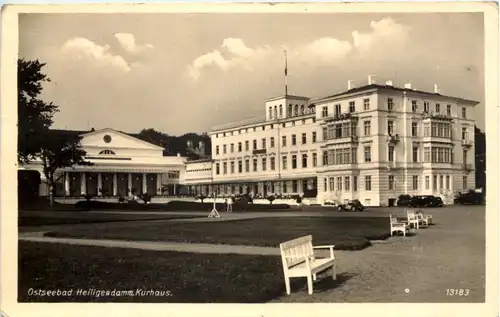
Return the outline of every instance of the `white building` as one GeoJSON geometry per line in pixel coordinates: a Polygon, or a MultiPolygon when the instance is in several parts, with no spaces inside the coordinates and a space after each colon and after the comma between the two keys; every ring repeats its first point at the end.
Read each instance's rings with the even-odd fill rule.
{"type": "Polygon", "coordinates": [[[320,203],[327,199],[341,201],[359,198],[365,205],[387,205],[402,194],[429,194],[438,195],[449,201],[457,191],[475,187],[474,170],[474,122],[467,115],[478,102],[460,98],[441,95],[436,85],[434,92],[419,91],[406,84],[404,88],[395,87],[391,82],[378,86],[370,75],[368,84],[357,88],[350,80],[347,91],[331,96],[312,101],[308,97],[286,96],[270,99],[265,102],[265,117],[217,126],[211,131],[214,183],[221,194],[259,194],[265,197],[271,194],[288,194],[315,197],[320,203]]]}

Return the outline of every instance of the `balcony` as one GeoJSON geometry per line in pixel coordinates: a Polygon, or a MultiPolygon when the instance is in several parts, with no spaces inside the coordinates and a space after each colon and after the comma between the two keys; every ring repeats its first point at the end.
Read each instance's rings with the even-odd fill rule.
{"type": "Polygon", "coordinates": [[[451,115],[441,113],[437,113],[425,111],[423,113],[423,119],[434,119],[448,121],[453,121],[453,119],[451,115]]]}
{"type": "Polygon", "coordinates": [[[336,114],[332,116],[324,118],[324,119],[326,123],[333,122],[341,121],[354,120],[358,120],[358,116],[357,113],[353,112],[354,113],[350,113],[336,114]]]}
{"type": "Polygon", "coordinates": [[[338,137],[328,138],[323,141],[323,145],[320,147],[325,147],[329,145],[336,144],[344,143],[348,143],[357,145],[359,142],[359,137],[354,135],[350,135],[352,136],[346,136],[338,137]]]}
{"type": "Polygon", "coordinates": [[[389,134],[387,138],[388,145],[389,144],[395,145],[395,144],[399,143],[400,139],[399,135],[398,134],[394,134],[394,135],[389,134]]]}
{"type": "Polygon", "coordinates": [[[469,174],[473,169],[473,165],[471,164],[463,164],[463,166],[462,166],[465,173],[469,174]]]}
{"type": "Polygon", "coordinates": [[[471,148],[473,144],[473,141],[468,139],[462,139],[461,141],[462,147],[467,148],[471,148]]]}

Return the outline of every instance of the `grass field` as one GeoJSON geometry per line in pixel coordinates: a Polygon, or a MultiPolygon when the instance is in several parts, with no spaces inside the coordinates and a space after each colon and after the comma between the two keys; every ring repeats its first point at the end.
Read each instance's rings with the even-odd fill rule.
{"type": "Polygon", "coordinates": [[[136,227],[132,224],[109,229],[105,223],[85,228],[73,228],[66,230],[62,229],[55,232],[48,232],[46,236],[57,237],[87,238],[96,239],[110,239],[144,241],[170,241],[179,242],[261,246],[276,247],[282,242],[306,235],[313,235],[313,244],[334,244],[338,250],[360,250],[370,245],[370,240],[386,239],[389,235],[389,224],[386,218],[362,217],[350,218],[318,217],[275,217],[267,218],[204,223],[188,223],[172,222],[152,223],[146,226],[140,226],[136,227]]]}

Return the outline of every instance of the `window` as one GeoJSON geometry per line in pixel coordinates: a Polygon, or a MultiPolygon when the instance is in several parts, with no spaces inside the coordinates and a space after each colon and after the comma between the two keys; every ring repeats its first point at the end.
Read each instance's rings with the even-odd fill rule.
{"type": "Polygon", "coordinates": [[[270,160],[270,169],[274,171],[275,169],[275,157],[271,157],[270,160]]]}
{"type": "Polygon", "coordinates": [[[357,191],[358,181],[358,180],[357,176],[353,176],[353,191],[357,192],[355,191],[357,191]]]}
{"type": "Polygon", "coordinates": [[[300,113],[301,115],[305,113],[305,109],[304,105],[301,105],[300,108],[300,113]]]}
{"type": "Polygon", "coordinates": [[[462,161],[463,159],[463,164],[467,164],[467,150],[463,150],[463,157],[462,161]]]}
{"type": "Polygon", "coordinates": [[[467,189],[468,187],[468,181],[467,176],[463,176],[462,183],[462,187],[463,189],[467,189]]]}
{"type": "Polygon", "coordinates": [[[258,163],[257,159],[253,159],[253,171],[255,172],[257,171],[257,167],[258,163]]]}
{"type": "Polygon", "coordinates": [[[327,151],[323,151],[323,156],[322,165],[324,166],[328,165],[328,153],[327,151]]]}
{"type": "Polygon", "coordinates": [[[344,177],[344,187],[345,191],[349,191],[350,189],[350,178],[351,177],[348,176],[344,177]]]}
{"type": "Polygon", "coordinates": [[[419,177],[418,175],[414,175],[412,178],[412,186],[413,190],[418,190],[419,177]]]}
{"type": "Polygon", "coordinates": [[[292,136],[292,146],[295,146],[296,144],[296,136],[294,133],[292,136]]]}
{"type": "Polygon", "coordinates": [[[444,176],[442,175],[440,175],[440,179],[439,183],[440,185],[440,189],[444,189],[444,176]]]}
{"type": "Polygon", "coordinates": [[[394,175],[389,175],[389,190],[394,190],[394,175]]]}
{"type": "Polygon", "coordinates": [[[292,169],[296,169],[297,167],[297,155],[292,155],[292,169]]]}
{"type": "Polygon", "coordinates": [[[257,140],[253,140],[253,150],[256,150],[257,148],[257,140]]]}
{"type": "Polygon", "coordinates": [[[323,106],[322,109],[322,118],[324,118],[328,116],[328,108],[327,106],[323,106]]]}
{"type": "Polygon", "coordinates": [[[243,171],[243,163],[242,161],[238,161],[238,173],[242,173],[243,171]]]}
{"type": "Polygon", "coordinates": [[[323,140],[328,140],[328,131],[327,127],[323,127],[322,132],[323,136],[323,140]]]}
{"type": "Polygon", "coordinates": [[[467,128],[462,128],[462,140],[467,140],[468,138],[467,128]]]}
{"type": "Polygon", "coordinates": [[[440,104],[437,103],[435,106],[435,111],[436,113],[440,113],[440,104]]]}
{"type": "Polygon", "coordinates": [[[437,190],[437,175],[433,175],[433,190],[437,190]]]}
{"type": "Polygon", "coordinates": [[[338,191],[342,191],[342,177],[337,177],[337,189],[338,191]]]}
{"type": "Polygon", "coordinates": [[[466,119],[467,118],[466,111],[467,110],[464,106],[464,108],[462,108],[462,118],[466,119]]]}
{"type": "Polygon", "coordinates": [[[447,115],[450,116],[451,116],[451,105],[447,105],[447,115]]]}
{"type": "Polygon", "coordinates": [[[245,151],[249,151],[249,141],[245,141],[245,151]]]}
{"type": "Polygon", "coordinates": [[[274,106],[274,118],[276,119],[278,114],[277,110],[277,106],[274,106]]]}
{"type": "Polygon", "coordinates": [[[224,144],[223,147],[223,154],[226,154],[227,152],[227,145],[224,144]]]}
{"type": "Polygon", "coordinates": [[[308,155],[306,154],[302,154],[302,168],[307,168],[308,166],[308,155]]]}
{"type": "Polygon", "coordinates": [[[334,187],[335,178],[334,177],[330,177],[329,180],[329,189],[330,191],[334,191],[335,190],[334,187]]]}
{"type": "Polygon", "coordinates": [[[419,148],[420,147],[414,146],[412,148],[412,162],[418,162],[419,156],[419,148]]]}
{"type": "Polygon", "coordinates": [[[231,161],[230,164],[231,173],[232,175],[235,171],[235,165],[234,161],[231,161]]]}
{"type": "Polygon", "coordinates": [[[283,116],[283,107],[280,103],[279,108],[279,117],[282,118],[283,116]]]}
{"type": "Polygon", "coordinates": [[[219,175],[220,173],[220,163],[216,163],[216,175],[219,175]]]}
{"type": "Polygon", "coordinates": [[[238,152],[242,152],[242,144],[240,141],[238,144],[238,152]]]}
{"type": "Polygon", "coordinates": [[[317,139],[316,132],[312,132],[312,143],[316,143],[317,141],[317,139]]]}
{"type": "Polygon", "coordinates": [[[341,106],[340,104],[336,104],[334,107],[334,116],[337,117],[340,115],[341,111],[341,106]]]}
{"type": "Polygon", "coordinates": [[[297,105],[295,105],[294,110],[294,115],[297,116],[298,116],[299,112],[299,106],[297,105]]]}
{"type": "Polygon", "coordinates": [[[312,155],[313,161],[313,167],[316,167],[317,165],[317,153],[313,153],[312,155]]]}
{"type": "Polygon", "coordinates": [[[219,155],[219,147],[217,144],[216,149],[216,155],[219,155]]]}
{"type": "Polygon", "coordinates": [[[387,124],[387,130],[389,135],[393,135],[394,133],[394,121],[390,120],[389,120],[387,124]]]}
{"type": "Polygon", "coordinates": [[[352,101],[350,102],[349,103],[349,112],[351,113],[355,112],[355,103],[356,102],[352,101]]]}
{"type": "Polygon", "coordinates": [[[265,131],[266,126],[264,126],[266,125],[262,126],[262,131],[265,131]]]}
{"type": "Polygon", "coordinates": [[[412,100],[412,112],[415,113],[418,111],[418,105],[416,100],[412,100]]]}
{"type": "Polygon", "coordinates": [[[286,147],[287,143],[286,140],[286,136],[282,136],[282,147],[286,147]]]}
{"type": "Polygon", "coordinates": [[[365,190],[367,191],[371,191],[371,184],[372,186],[371,180],[371,176],[365,176],[365,190]]]}
{"type": "Polygon", "coordinates": [[[430,178],[429,176],[425,176],[425,189],[428,190],[430,189],[430,178]]]}
{"type": "Polygon", "coordinates": [[[368,146],[364,147],[364,154],[365,162],[371,162],[371,146],[368,146]]]}
{"type": "Polygon", "coordinates": [[[366,98],[368,99],[364,99],[363,102],[363,109],[365,110],[369,110],[370,106],[370,99],[366,98]]]}
{"type": "Polygon", "coordinates": [[[388,161],[390,162],[394,162],[394,146],[390,145],[388,147],[388,161]]]}
{"type": "Polygon", "coordinates": [[[427,113],[429,112],[429,103],[428,101],[424,101],[424,112],[427,113]]]}
{"type": "Polygon", "coordinates": [[[285,170],[287,169],[287,156],[283,156],[282,159],[282,169],[285,170]]]}
{"type": "Polygon", "coordinates": [[[250,172],[250,164],[248,159],[246,159],[245,162],[245,172],[248,172],[246,173],[250,172]]]}
{"type": "Polygon", "coordinates": [[[267,169],[267,160],[266,158],[262,158],[262,171],[266,171],[267,169]]]}
{"type": "Polygon", "coordinates": [[[429,147],[424,147],[424,162],[427,163],[431,162],[431,148],[429,147]]]}
{"type": "Polygon", "coordinates": [[[227,174],[227,162],[224,162],[223,165],[223,174],[227,174]]]}
{"type": "Polygon", "coordinates": [[[272,118],[272,107],[269,107],[269,118],[272,118]]]}
{"type": "Polygon", "coordinates": [[[416,122],[412,122],[411,128],[412,134],[413,138],[414,137],[418,136],[418,123],[416,122]]]}
{"type": "Polygon", "coordinates": [[[393,101],[393,99],[392,98],[388,98],[387,103],[387,107],[388,111],[392,111],[394,106],[393,101]]]}
{"type": "Polygon", "coordinates": [[[302,133],[302,144],[306,144],[307,142],[307,138],[306,133],[302,133]]]}
{"type": "Polygon", "coordinates": [[[262,140],[262,149],[265,149],[266,147],[266,140],[264,137],[262,140]]]}
{"type": "Polygon", "coordinates": [[[450,177],[448,174],[446,177],[446,190],[449,190],[450,188],[450,177]]]}
{"type": "Polygon", "coordinates": [[[364,121],[364,135],[367,136],[371,134],[371,121],[367,120],[369,121],[364,121]]]}
{"type": "Polygon", "coordinates": [[[274,137],[271,137],[270,140],[270,146],[272,149],[275,145],[275,141],[274,137]]]}
{"type": "Polygon", "coordinates": [[[292,104],[289,104],[288,109],[288,117],[294,116],[293,115],[293,108],[292,104]]]}

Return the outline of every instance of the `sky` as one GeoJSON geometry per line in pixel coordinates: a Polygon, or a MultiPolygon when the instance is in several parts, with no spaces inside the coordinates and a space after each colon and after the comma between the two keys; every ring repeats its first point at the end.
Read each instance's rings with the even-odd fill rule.
{"type": "Polygon", "coordinates": [[[288,57],[288,94],[318,98],[347,90],[347,80],[355,80],[358,86],[366,84],[368,75],[375,75],[378,84],[391,80],[397,87],[411,81],[413,88],[429,91],[438,83],[442,94],[480,101],[471,114],[484,131],[484,25],[482,13],[456,13],[352,14],[328,13],[220,14],[153,13],[147,14],[25,14],[19,16],[19,56],[28,59],[37,59],[46,63],[44,70],[52,80],[44,86],[42,98],[58,105],[60,111],[55,117],[54,127],[67,129],[112,128],[128,132],[138,132],[144,128],[153,128],[172,135],[207,132],[216,125],[265,115],[264,99],[284,94],[284,49],[288,57]]]}

